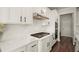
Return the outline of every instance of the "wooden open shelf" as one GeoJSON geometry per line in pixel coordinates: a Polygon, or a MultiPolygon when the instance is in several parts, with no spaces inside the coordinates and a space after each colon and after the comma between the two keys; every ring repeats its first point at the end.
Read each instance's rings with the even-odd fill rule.
{"type": "Polygon", "coordinates": [[[37,13],[35,14],[37,15],[33,15],[33,19],[42,20],[50,19],[48,17],[41,15],[37,13]]]}

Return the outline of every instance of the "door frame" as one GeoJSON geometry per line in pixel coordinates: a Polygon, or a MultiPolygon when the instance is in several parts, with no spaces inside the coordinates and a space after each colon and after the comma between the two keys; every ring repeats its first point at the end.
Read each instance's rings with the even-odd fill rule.
{"type": "MultiPolygon", "coordinates": [[[[73,19],[69,21],[71,21],[71,24],[70,25],[72,25],[71,27],[72,27],[72,28],[71,28],[72,30],[70,31],[73,32],[72,34],[74,34],[73,29],[75,29],[73,28],[73,19]],[[73,28],[73,29],[72,29],[73,28]]],[[[71,15],[72,18],[73,18],[73,13],[63,14],[63,15],[60,15],[60,18],[61,18],[61,16],[63,16],[63,15],[71,15]]],[[[61,31],[61,22],[62,20],[60,20],[60,38],[62,33],[61,31]]],[[[69,37],[73,37],[73,35],[70,36],[69,37]]],[[[64,35],[63,35],[64,36],[64,35]]]]}
{"type": "Polygon", "coordinates": [[[65,14],[69,14],[72,13],[73,15],[73,46],[75,43],[75,38],[76,26],[75,27],[76,23],[76,18],[77,18],[76,14],[77,16],[76,9],[75,7],[69,7],[71,8],[66,8],[58,10],[58,41],[60,41],[60,16],[65,14]]]}

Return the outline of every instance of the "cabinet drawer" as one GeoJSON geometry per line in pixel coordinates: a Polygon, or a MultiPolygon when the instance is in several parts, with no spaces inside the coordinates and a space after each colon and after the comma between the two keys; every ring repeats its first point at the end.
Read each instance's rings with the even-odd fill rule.
{"type": "Polygon", "coordinates": [[[39,42],[35,41],[33,42],[32,42],[26,46],[27,53],[28,52],[37,52],[38,50],[38,43],[39,42]]]}

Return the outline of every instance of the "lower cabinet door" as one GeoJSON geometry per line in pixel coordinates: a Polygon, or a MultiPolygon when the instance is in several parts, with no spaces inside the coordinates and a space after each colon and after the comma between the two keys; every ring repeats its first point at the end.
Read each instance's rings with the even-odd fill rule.
{"type": "Polygon", "coordinates": [[[46,39],[43,39],[41,45],[42,43],[42,46],[41,49],[42,47],[41,52],[47,52],[47,43],[46,39]]]}
{"type": "Polygon", "coordinates": [[[37,41],[35,41],[31,43],[26,46],[27,52],[38,52],[38,45],[37,41]]]}
{"type": "Polygon", "coordinates": [[[79,41],[77,39],[76,41],[75,52],[79,52],[79,41]]]}
{"type": "Polygon", "coordinates": [[[46,38],[42,40],[42,52],[49,52],[50,50],[51,45],[49,44],[51,44],[49,38],[50,37],[46,37],[46,38]]]}
{"type": "Polygon", "coordinates": [[[51,49],[51,42],[49,42],[51,41],[47,42],[47,51],[48,53],[51,49]]]}
{"type": "Polygon", "coordinates": [[[50,37],[51,47],[51,49],[54,44],[55,44],[57,40],[56,41],[54,35],[51,35],[50,37]]]}

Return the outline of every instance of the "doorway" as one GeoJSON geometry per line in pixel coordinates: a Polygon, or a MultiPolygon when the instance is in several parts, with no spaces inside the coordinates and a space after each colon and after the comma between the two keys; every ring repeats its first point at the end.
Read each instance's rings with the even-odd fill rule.
{"type": "Polygon", "coordinates": [[[58,19],[56,19],[55,24],[55,39],[58,39],[58,19]]]}
{"type": "Polygon", "coordinates": [[[69,13],[69,14],[60,15],[60,37],[63,36],[69,37],[73,37],[73,32],[74,34],[73,27],[73,13],[69,13]]]}

